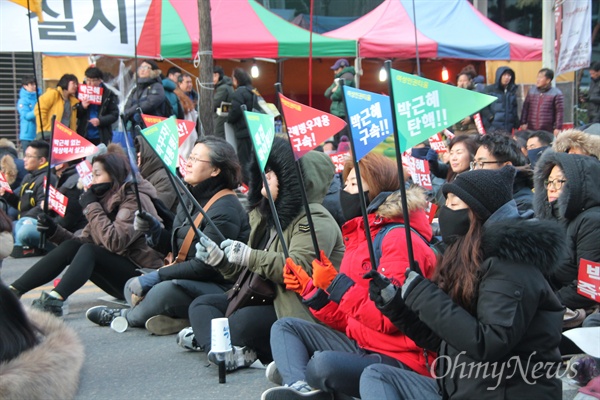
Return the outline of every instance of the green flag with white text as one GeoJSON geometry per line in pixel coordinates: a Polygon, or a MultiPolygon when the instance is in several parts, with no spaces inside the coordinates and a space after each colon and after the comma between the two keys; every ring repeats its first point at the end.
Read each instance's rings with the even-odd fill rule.
{"type": "Polygon", "coordinates": [[[261,171],[264,171],[271,150],[274,137],[274,117],[271,115],[247,111],[243,111],[245,116],[250,134],[258,160],[261,171]]]}
{"type": "Polygon", "coordinates": [[[497,98],[470,90],[459,88],[392,69],[391,73],[393,96],[393,102],[392,106],[396,115],[397,130],[401,149],[404,151],[425,140],[468,116],[476,113],[488,105],[497,100],[497,98]]]}
{"type": "Polygon", "coordinates": [[[176,175],[176,171],[178,159],[178,155],[179,137],[176,119],[173,116],[165,120],[155,124],[141,131],[144,136],[150,145],[167,166],[173,175],[176,175]]]}

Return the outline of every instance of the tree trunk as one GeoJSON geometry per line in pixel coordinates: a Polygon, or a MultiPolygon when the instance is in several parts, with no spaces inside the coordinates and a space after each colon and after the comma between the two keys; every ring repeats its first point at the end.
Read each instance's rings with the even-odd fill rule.
{"type": "Polygon", "coordinates": [[[199,135],[212,135],[214,131],[213,120],[213,92],[214,88],[213,83],[212,31],[210,0],[197,0],[199,17],[200,39],[199,49],[200,53],[199,60],[199,77],[201,84],[199,90],[199,97],[200,101],[199,112],[199,117],[201,126],[198,130],[199,135]]]}

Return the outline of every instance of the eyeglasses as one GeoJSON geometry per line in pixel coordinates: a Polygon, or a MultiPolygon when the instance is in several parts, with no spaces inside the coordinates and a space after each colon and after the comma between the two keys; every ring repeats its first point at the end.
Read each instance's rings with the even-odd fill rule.
{"type": "Polygon", "coordinates": [[[212,163],[211,161],[207,160],[203,160],[190,155],[187,159],[187,161],[192,163],[201,162],[212,163]]]}
{"type": "Polygon", "coordinates": [[[544,183],[545,188],[547,189],[551,186],[554,190],[560,190],[567,181],[568,180],[562,179],[556,179],[554,180],[545,180],[544,183]]]}
{"type": "Polygon", "coordinates": [[[143,65],[141,66],[140,67],[139,65],[138,70],[151,70],[152,68],[151,66],[143,65]]]}
{"type": "Polygon", "coordinates": [[[498,161],[473,161],[469,163],[469,165],[471,170],[479,169],[483,169],[486,164],[498,164],[502,162],[498,161]]]}
{"type": "Polygon", "coordinates": [[[25,158],[31,158],[38,159],[43,157],[41,157],[36,155],[32,155],[26,154],[22,157],[25,158]]]}

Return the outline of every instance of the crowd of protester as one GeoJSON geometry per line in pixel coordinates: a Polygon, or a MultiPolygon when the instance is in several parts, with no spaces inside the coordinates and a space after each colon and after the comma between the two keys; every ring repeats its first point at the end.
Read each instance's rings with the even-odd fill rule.
{"type": "MultiPolygon", "coordinates": [[[[90,322],[115,329],[144,328],[156,335],[177,334],[177,344],[191,351],[204,352],[211,363],[223,362],[228,373],[262,361],[268,379],[276,385],[262,394],[262,399],[321,399],[562,398],[561,381],[556,376],[564,353],[562,331],[574,328],[600,326],[599,302],[577,290],[581,263],[600,263],[600,136],[578,129],[563,130],[562,94],[551,86],[554,72],[543,68],[518,117],[514,70],[501,67],[492,86],[477,85],[472,70],[460,71],[459,87],[493,95],[499,99],[479,113],[487,132],[482,135],[473,115],[458,122],[447,139],[447,154],[438,154],[426,141],[412,148],[411,155],[428,163],[434,188],[427,191],[409,181],[401,188],[396,162],[373,152],[358,161],[359,173],[349,158],[339,175],[327,154],[346,142],[331,140],[298,160],[303,179],[298,179],[293,152],[287,140],[276,136],[262,177],[240,109],[243,103],[252,108],[254,92],[248,73],[236,68],[231,81],[218,66],[214,68],[215,110],[224,102],[233,102],[228,121],[234,124],[237,149],[224,139],[222,116],[215,116],[215,133],[201,137],[190,150],[182,174],[188,194],[181,202],[151,146],[139,137],[135,141],[138,169],[133,168],[124,149],[112,141],[112,126],[119,118],[118,98],[103,84],[101,71],[93,66],[85,72],[87,84],[104,87],[101,105],[77,101],[77,77],[68,74],[39,98],[40,110],[35,105],[35,80],[24,78],[20,102],[22,162],[11,143],[0,143],[2,170],[14,191],[0,190],[0,257],[44,256],[14,282],[0,288],[0,383],[25,351],[37,351],[40,357],[66,357],[71,368],[64,387],[48,387],[47,396],[72,398],[83,356],[80,342],[60,320],[51,320],[39,310],[61,317],[66,300],[89,280],[127,305],[122,308],[95,306],[85,313],[90,322]],[[51,167],[47,135],[51,115],[95,144],[109,145],[91,160],[93,179],[89,189],[84,189],[72,162],[51,167]],[[230,309],[237,278],[251,272],[272,286],[273,300],[230,309]],[[211,350],[211,319],[228,317],[232,349],[223,356],[211,350]],[[46,176],[70,201],[64,217],[45,211],[43,181],[46,176]],[[493,365],[509,365],[497,375],[457,376],[456,365],[493,365]],[[26,310],[16,299],[55,278],[64,271],[61,279],[26,310]],[[242,183],[249,185],[247,196],[235,192],[242,183]],[[509,363],[520,362],[524,369],[515,374],[509,363]],[[428,203],[437,205],[437,213],[430,216],[428,203]],[[362,215],[360,195],[365,198],[366,215],[362,215]],[[168,222],[161,210],[174,213],[168,222]],[[303,207],[303,190],[309,205],[303,207]]],[[[147,59],[138,66],[138,83],[122,106],[125,123],[141,124],[139,109],[148,114],[196,118],[191,77],[174,66],[163,78],[156,62],[147,59]]]]}

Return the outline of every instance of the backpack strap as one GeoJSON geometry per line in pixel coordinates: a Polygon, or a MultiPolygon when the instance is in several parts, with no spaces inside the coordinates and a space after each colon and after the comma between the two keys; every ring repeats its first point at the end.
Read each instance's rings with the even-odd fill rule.
{"type": "MultiPolygon", "coordinates": [[[[176,258],[175,263],[184,262],[187,257],[188,252],[195,234],[195,230],[190,226],[180,249],[176,258]]],[[[231,189],[223,189],[215,194],[206,204],[204,208],[205,212],[218,200],[226,195],[235,194],[231,189]]],[[[202,222],[204,215],[201,213],[199,213],[194,222],[194,227],[199,228],[202,222]]]]}
{"type": "MultiPolygon", "coordinates": [[[[406,226],[401,223],[392,223],[386,225],[379,230],[374,239],[373,244],[376,262],[379,266],[379,262],[382,255],[382,246],[383,240],[387,233],[393,229],[398,228],[403,228],[406,226]]],[[[432,247],[432,243],[428,241],[425,237],[416,230],[410,226],[410,231],[416,234],[433,250],[437,253],[437,251],[432,247]]]]}

